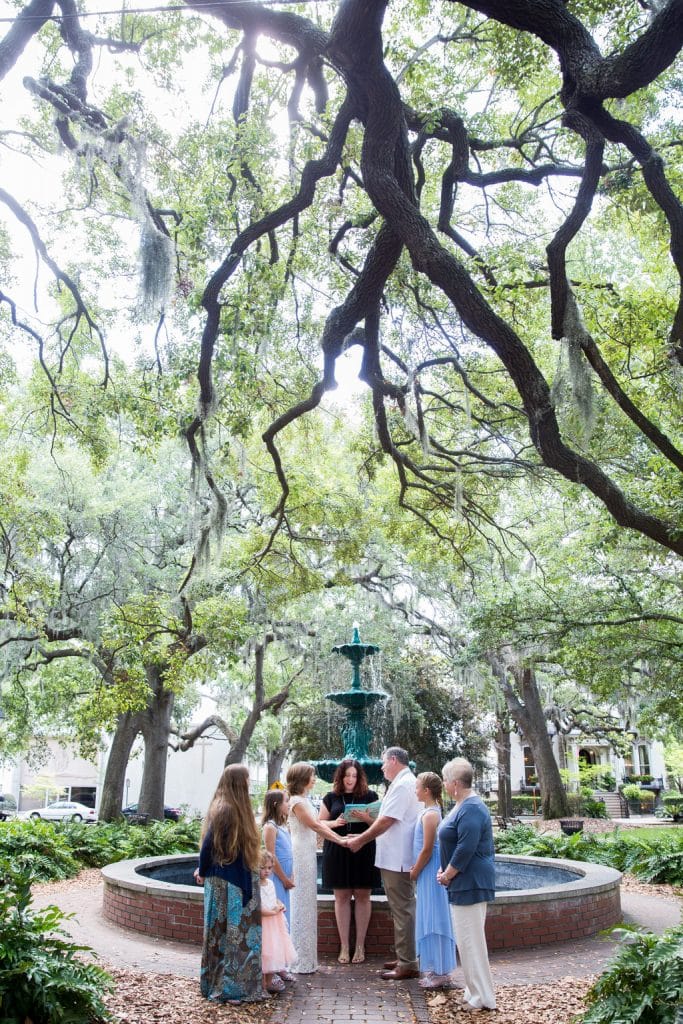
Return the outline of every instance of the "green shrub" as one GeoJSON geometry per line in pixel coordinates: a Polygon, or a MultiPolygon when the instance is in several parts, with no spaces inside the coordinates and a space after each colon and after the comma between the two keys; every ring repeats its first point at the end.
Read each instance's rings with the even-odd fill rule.
{"type": "Polygon", "coordinates": [[[82,867],[99,867],[125,859],[198,851],[201,822],[185,819],[177,824],[171,821],[157,822],[145,827],[132,826],[125,822],[88,824],[68,822],[56,824],[39,820],[17,821],[0,824],[0,858],[10,859],[16,868],[29,871],[36,882],[43,882],[59,880],[75,876],[82,867]]]}
{"type": "Polygon", "coordinates": [[[661,936],[624,929],[619,929],[625,940],[620,950],[587,994],[588,1010],[579,1020],[584,1024],[672,1024],[679,1019],[678,1012],[683,1001],[683,926],[679,926],[661,936]]]}
{"type": "Polygon", "coordinates": [[[649,836],[616,831],[612,836],[604,836],[583,832],[570,836],[552,833],[538,833],[532,826],[521,825],[497,834],[494,838],[497,852],[505,853],[562,858],[599,863],[613,867],[622,872],[629,872],[645,882],[683,885],[683,833],[679,834],[649,836]]]}
{"type": "Polygon", "coordinates": [[[79,864],[73,853],[63,830],[54,827],[51,823],[39,820],[0,822],[0,860],[9,860],[17,870],[29,872],[35,880],[40,882],[65,879],[77,875],[79,868],[79,864]]]}
{"type": "Polygon", "coordinates": [[[30,909],[31,873],[17,871],[6,861],[0,861],[0,1021],[4,1024],[23,1024],[27,1021],[37,1024],[96,1024],[110,1018],[101,996],[114,987],[111,979],[101,968],[80,958],[90,950],[66,939],[61,925],[66,916],[56,907],[52,906],[35,912],[30,909]]]}
{"type": "Polygon", "coordinates": [[[494,834],[494,842],[496,851],[501,853],[516,854],[528,854],[536,845],[539,835],[532,825],[520,824],[494,834]]]}
{"type": "Polygon", "coordinates": [[[124,858],[129,855],[125,852],[128,847],[128,828],[119,824],[98,823],[94,825],[81,822],[65,822],[55,827],[68,845],[79,865],[87,867],[100,867],[124,858]]]}
{"type": "Polygon", "coordinates": [[[665,812],[674,818],[683,817],[683,795],[679,792],[674,791],[665,793],[662,797],[662,804],[665,812]]]}
{"type": "Polygon", "coordinates": [[[511,799],[512,807],[514,815],[525,814],[533,814],[540,804],[540,798],[534,798],[528,795],[513,795],[511,799]]]}
{"type": "Polygon", "coordinates": [[[146,826],[127,826],[127,841],[122,859],[150,856],[160,856],[168,854],[198,851],[201,828],[201,822],[184,819],[177,824],[171,821],[156,822],[146,826]]]}
{"type": "Polygon", "coordinates": [[[637,783],[628,783],[622,787],[622,794],[627,800],[640,801],[643,792],[637,783]]]}
{"type": "Polygon", "coordinates": [[[601,819],[606,819],[608,816],[604,801],[591,798],[582,798],[580,814],[586,817],[601,819]]]}

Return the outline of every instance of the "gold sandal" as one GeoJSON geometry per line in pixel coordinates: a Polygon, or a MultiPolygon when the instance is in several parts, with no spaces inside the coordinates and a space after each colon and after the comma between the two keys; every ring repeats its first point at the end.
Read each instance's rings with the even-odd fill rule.
{"type": "Polygon", "coordinates": [[[352,964],[359,964],[365,962],[365,952],[363,947],[357,947],[354,952],[352,960],[352,964]]]}
{"type": "Polygon", "coordinates": [[[349,964],[350,962],[349,950],[342,947],[339,954],[338,959],[339,964],[349,964]]]}

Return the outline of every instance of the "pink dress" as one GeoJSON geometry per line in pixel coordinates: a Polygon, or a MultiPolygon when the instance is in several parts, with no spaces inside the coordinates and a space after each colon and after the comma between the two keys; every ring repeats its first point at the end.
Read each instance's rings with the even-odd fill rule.
{"type": "MultiPolygon", "coordinates": [[[[287,970],[292,966],[296,959],[296,953],[287,928],[285,913],[281,912],[277,914],[262,915],[262,970],[264,974],[269,974],[287,970]]],[[[271,879],[261,880],[260,888],[262,909],[275,910],[278,901],[274,885],[271,879]]]]}

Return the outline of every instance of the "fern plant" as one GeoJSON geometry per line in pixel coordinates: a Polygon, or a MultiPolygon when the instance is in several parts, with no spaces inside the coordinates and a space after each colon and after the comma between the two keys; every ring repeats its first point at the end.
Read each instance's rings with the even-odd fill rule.
{"type": "Polygon", "coordinates": [[[587,994],[588,1010],[579,1020],[580,1024],[676,1024],[680,1008],[683,1003],[683,926],[679,926],[660,936],[624,928],[616,930],[625,940],[617,954],[587,994]]]}
{"type": "Polygon", "coordinates": [[[616,831],[613,836],[604,837],[589,833],[580,833],[570,836],[536,832],[532,826],[520,825],[498,834],[495,838],[496,850],[500,853],[518,854],[586,861],[612,866],[620,871],[632,873],[643,881],[683,885],[683,832],[649,837],[642,834],[633,835],[616,831]]]}
{"type": "Polygon", "coordinates": [[[39,821],[15,821],[4,823],[0,829],[0,860],[10,860],[15,869],[29,873],[34,881],[41,882],[65,879],[76,875],[80,867],[62,830],[54,827],[51,822],[39,821]]]}
{"type": "Polygon", "coordinates": [[[70,941],[61,926],[66,916],[56,907],[52,906],[36,911],[31,910],[31,877],[29,873],[15,870],[6,860],[0,863],[0,1017],[1,1024],[24,1024],[25,1020],[37,1024],[97,1024],[110,1018],[102,997],[114,984],[104,970],[82,958],[89,950],[70,941]]]}

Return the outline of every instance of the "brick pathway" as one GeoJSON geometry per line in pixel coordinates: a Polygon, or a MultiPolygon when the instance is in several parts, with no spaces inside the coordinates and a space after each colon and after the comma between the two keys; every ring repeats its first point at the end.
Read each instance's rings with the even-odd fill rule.
{"type": "Polygon", "coordinates": [[[296,984],[274,1009],[271,1024],[417,1024],[428,1024],[429,1018],[423,994],[416,982],[386,982],[381,979],[382,962],[375,961],[360,965],[341,966],[333,961],[324,964],[316,974],[299,976],[296,984]]]}

